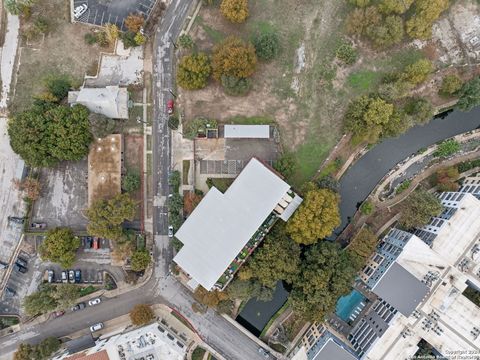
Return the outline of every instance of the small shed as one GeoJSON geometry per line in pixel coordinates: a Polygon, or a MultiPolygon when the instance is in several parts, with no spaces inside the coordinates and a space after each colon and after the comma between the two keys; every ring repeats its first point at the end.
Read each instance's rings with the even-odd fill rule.
{"type": "Polygon", "coordinates": [[[270,138],[270,125],[224,125],[224,138],[239,138],[266,139],[270,138]]]}

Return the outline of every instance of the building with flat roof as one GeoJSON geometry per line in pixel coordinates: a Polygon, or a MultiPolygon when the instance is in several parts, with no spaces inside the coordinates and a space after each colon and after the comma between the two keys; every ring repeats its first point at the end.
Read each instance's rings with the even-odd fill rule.
{"type": "Polygon", "coordinates": [[[287,221],[303,200],[291,190],[290,186],[273,171],[257,159],[253,157],[224,194],[213,186],[175,235],[184,245],[173,260],[191,279],[188,285],[194,290],[199,284],[208,290],[217,289],[223,289],[248,256],[257,246],[278,218],[287,221]]]}
{"type": "Polygon", "coordinates": [[[224,138],[243,138],[264,139],[270,139],[270,125],[224,125],[224,138]]]}
{"type": "Polygon", "coordinates": [[[88,207],[96,200],[103,199],[108,199],[113,197],[121,192],[121,180],[123,157],[123,143],[121,134],[113,134],[103,138],[96,138],[90,147],[88,158],[88,207]]]}
{"type": "Polygon", "coordinates": [[[122,88],[118,86],[108,86],[101,88],[87,88],[83,87],[78,91],[70,91],[68,94],[68,104],[81,104],[87,107],[90,111],[101,114],[113,119],[128,119],[128,92],[126,88],[122,88]]]}

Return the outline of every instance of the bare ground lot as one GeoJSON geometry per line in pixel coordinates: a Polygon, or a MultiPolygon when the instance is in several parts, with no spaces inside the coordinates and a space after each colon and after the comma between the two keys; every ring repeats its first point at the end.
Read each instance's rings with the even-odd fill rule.
{"type": "MultiPolygon", "coordinates": [[[[79,86],[83,82],[83,75],[93,63],[98,61],[99,51],[109,51],[96,46],[90,46],[85,43],[84,35],[91,31],[91,27],[81,24],[71,24],[69,2],[64,0],[50,0],[36,2],[32,9],[31,21],[40,16],[48,21],[49,30],[46,36],[27,44],[26,40],[22,40],[19,61],[20,63],[16,81],[16,89],[11,110],[15,111],[24,110],[32,101],[32,96],[42,90],[44,78],[53,73],[69,74],[79,86]]],[[[22,20],[23,27],[26,20],[22,20]]]]}

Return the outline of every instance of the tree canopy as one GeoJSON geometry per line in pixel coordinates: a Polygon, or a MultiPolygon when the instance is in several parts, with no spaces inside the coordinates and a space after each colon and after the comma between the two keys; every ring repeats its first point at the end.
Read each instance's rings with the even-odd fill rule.
{"type": "Polygon", "coordinates": [[[409,36],[412,38],[425,40],[430,38],[433,23],[440,17],[441,13],[447,9],[450,4],[449,0],[415,0],[413,7],[412,15],[406,23],[406,30],[409,36]]]}
{"type": "Polygon", "coordinates": [[[72,266],[75,260],[75,255],[78,248],[80,247],[81,243],[79,238],[73,235],[72,229],[67,228],[56,228],[48,231],[45,239],[40,246],[39,251],[40,255],[43,260],[47,260],[58,263],[64,268],[68,268],[72,266]]]}
{"type": "Polygon", "coordinates": [[[138,33],[144,24],[144,19],[142,15],[130,13],[126,18],[124,23],[126,28],[130,31],[134,33],[138,33]]]}
{"type": "Polygon", "coordinates": [[[361,270],[365,264],[366,261],[371,255],[374,252],[378,242],[378,239],[374,233],[369,229],[364,227],[360,230],[350,242],[347,247],[345,251],[347,251],[350,256],[355,267],[357,271],[361,270]]]}
{"type": "Polygon", "coordinates": [[[23,11],[24,13],[25,9],[31,7],[35,2],[35,0],[5,0],[5,7],[7,11],[14,15],[20,15],[23,11]]]}
{"type": "Polygon", "coordinates": [[[399,43],[403,40],[404,32],[403,20],[399,16],[391,15],[385,18],[380,24],[370,27],[367,31],[367,35],[376,47],[388,47],[399,43]]]}
{"type": "Polygon", "coordinates": [[[220,43],[214,49],[212,60],[213,66],[213,73],[214,77],[217,81],[221,80],[222,75],[233,76],[237,78],[248,78],[253,74],[256,68],[257,59],[253,45],[245,43],[243,40],[234,36],[230,36],[220,43]]]}
{"type": "Polygon", "coordinates": [[[413,85],[417,85],[425,81],[427,77],[434,69],[433,64],[427,59],[420,59],[414,63],[407,66],[402,74],[402,79],[408,82],[413,85]]]}
{"type": "Polygon", "coordinates": [[[130,318],[133,324],[138,326],[139,325],[145,325],[149,323],[154,319],[155,315],[150,305],[144,304],[139,304],[134,306],[134,307],[130,312],[130,318]]]}
{"type": "Polygon", "coordinates": [[[415,191],[406,199],[401,204],[401,217],[399,221],[405,228],[409,229],[423,226],[429,223],[432,216],[438,216],[443,211],[443,207],[439,199],[435,195],[428,192],[425,190],[421,189],[415,191]]]}
{"type": "Polygon", "coordinates": [[[86,215],[89,221],[87,226],[87,230],[90,235],[106,238],[113,240],[120,240],[123,235],[122,223],[127,220],[132,221],[135,215],[137,206],[136,201],[132,199],[128,193],[120,194],[109,200],[102,199],[94,202],[86,212],[86,215]]]}
{"type": "Polygon", "coordinates": [[[277,55],[279,51],[280,45],[278,35],[273,31],[272,30],[268,31],[258,32],[255,36],[253,40],[253,44],[255,48],[256,54],[260,60],[268,61],[274,59],[277,55]]]}
{"type": "Polygon", "coordinates": [[[322,321],[326,315],[334,310],[336,302],[339,297],[347,293],[351,290],[352,283],[356,274],[356,270],[348,253],[340,248],[340,246],[334,242],[324,241],[316,244],[308,248],[305,253],[305,258],[302,262],[301,272],[297,279],[293,284],[292,290],[289,298],[292,304],[293,310],[306,319],[310,321],[322,321]]]}
{"type": "Polygon", "coordinates": [[[452,96],[462,88],[462,83],[461,79],[457,76],[453,74],[449,74],[451,75],[447,75],[442,79],[442,83],[439,92],[440,95],[446,97],[452,96]]]}
{"type": "Polygon", "coordinates": [[[182,57],[178,66],[177,73],[177,83],[183,88],[189,90],[200,89],[206,86],[212,70],[209,57],[204,53],[196,53],[182,57]]]}
{"type": "Polygon", "coordinates": [[[379,4],[379,7],[380,11],[386,14],[390,14],[393,13],[398,14],[402,14],[406,12],[414,2],[416,0],[381,0],[379,4]]]}
{"type": "Polygon", "coordinates": [[[53,293],[55,290],[54,286],[49,284],[45,284],[40,286],[38,291],[26,296],[23,301],[23,305],[26,315],[33,316],[45,313],[53,310],[57,308],[58,303],[55,297],[53,297],[53,293]]]}
{"type": "Polygon", "coordinates": [[[334,229],[340,225],[340,215],[338,206],[339,196],[330,190],[326,189],[317,189],[307,192],[304,200],[287,224],[286,231],[295,242],[302,244],[312,244],[319,240],[331,235],[334,229]]]}
{"type": "Polygon", "coordinates": [[[63,160],[79,160],[86,156],[90,144],[93,139],[89,126],[88,116],[90,111],[82,105],[76,105],[72,107],[61,105],[44,103],[41,105],[37,104],[11,118],[8,124],[8,132],[12,149],[23,158],[28,165],[36,167],[51,167],[63,160]]]}
{"type": "Polygon", "coordinates": [[[459,97],[459,100],[456,106],[463,111],[470,111],[474,107],[480,105],[480,76],[477,77],[465,83],[461,88],[458,93],[459,97]]]}
{"type": "Polygon", "coordinates": [[[248,5],[248,0],[222,0],[220,6],[220,10],[224,17],[234,23],[243,23],[247,18],[249,14],[248,5]]]}
{"type": "Polygon", "coordinates": [[[21,343],[18,348],[14,355],[14,360],[46,360],[50,358],[52,354],[56,352],[60,348],[61,342],[57,338],[53,337],[48,337],[36,345],[31,345],[27,343],[21,343]]]}
{"type": "Polygon", "coordinates": [[[122,181],[122,189],[126,192],[133,192],[139,190],[141,186],[141,179],[140,175],[138,171],[127,171],[127,174],[123,176],[122,181]]]}
{"type": "Polygon", "coordinates": [[[151,257],[148,251],[144,250],[136,250],[131,257],[131,267],[133,271],[140,271],[144,270],[148,267],[151,262],[151,257]]]}

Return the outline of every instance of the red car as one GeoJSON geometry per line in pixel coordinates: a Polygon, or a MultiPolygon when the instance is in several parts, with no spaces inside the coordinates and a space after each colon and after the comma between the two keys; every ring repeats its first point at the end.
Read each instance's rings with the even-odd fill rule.
{"type": "Polygon", "coordinates": [[[167,106],[167,111],[169,115],[172,114],[173,114],[174,110],[174,102],[171,98],[169,101],[168,99],[167,106]]]}
{"type": "Polygon", "coordinates": [[[99,239],[96,237],[94,237],[93,242],[93,248],[95,249],[99,249],[99,239]]]}

